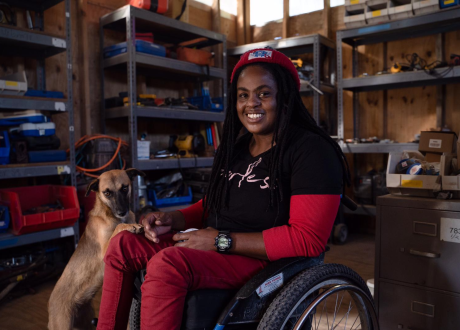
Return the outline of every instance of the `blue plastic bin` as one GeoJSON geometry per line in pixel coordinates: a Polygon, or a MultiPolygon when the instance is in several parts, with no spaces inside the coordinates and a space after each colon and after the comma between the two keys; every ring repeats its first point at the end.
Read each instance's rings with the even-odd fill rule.
{"type": "Polygon", "coordinates": [[[10,143],[8,133],[7,131],[1,131],[0,134],[3,138],[4,139],[0,139],[0,165],[4,165],[9,164],[10,147],[10,143]]]}
{"type": "Polygon", "coordinates": [[[10,217],[8,207],[0,205],[0,232],[6,232],[8,229],[10,221],[10,217]]]}
{"type": "MultiPolygon", "coordinates": [[[[157,56],[166,57],[166,48],[163,46],[149,42],[141,40],[135,40],[135,47],[137,52],[144,53],[157,56]]],[[[108,58],[116,56],[123,53],[127,53],[127,42],[123,42],[118,44],[107,47],[104,50],[103,57],[108,58]]]]}
{"type": "Polygon", "coordinates": [[[159,198],[158,200],[154,189],[148,189],[147,192],[148,196],[148,200],[152,202],[156,207],[163,207],[191,203],[193,198],[191,186],[188,189],[188,195],[186,196],[168,198],[160,199],[159,198]]]}
{"type": "Polygon", "coordinates": [[[64,150],[47,150],[43,151],[32,151],[28,152],[29,160],[30,163],[51,162],[67,161],[66,160],[66,151],[64,150]]]}
{"type": "Polygon", "coordinates": [[[57,98],[62,99],[64,98],[64,94],[62,92],[56,91],[44,91],[38,90],[28,89],[26,93],[25,92],[25,96],[34,97],[53,98],[57,98]]]}
{"type": "Polygon", "coordinates": [[[459,4],[459,0],[439,0],[439,5],[441,9],[447,8],[451,7],[456,6],[459,4]]]}
{"type": "Polygon", "coordinates": [[[220,112],[224,110],[222,98],[216,98],[210,99],[212,98],[208,95],[204,95],[206,96],[199,96],[191,97],[187,98],[188,102],[197,107],[201,110],[207,110],[211,111],[220,112]]]}

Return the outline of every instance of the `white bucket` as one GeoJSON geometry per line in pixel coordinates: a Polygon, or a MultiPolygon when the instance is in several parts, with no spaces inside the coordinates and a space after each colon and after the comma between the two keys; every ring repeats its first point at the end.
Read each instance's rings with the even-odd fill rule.
{"type": "Polygon", "coordinates": [[[374,297],[374,279],[372,278],[373,279],[369,279],[366,284],[367,284],[368,287],[371,293],[372,297],[374,297]]]}

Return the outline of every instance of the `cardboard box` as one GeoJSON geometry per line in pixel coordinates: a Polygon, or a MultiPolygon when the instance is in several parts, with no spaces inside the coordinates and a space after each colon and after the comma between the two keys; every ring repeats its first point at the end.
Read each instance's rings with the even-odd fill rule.
{"type": "Polygon", "coordinates": [[[426,161],[430,163],[438,162],[442,162],[441,161],[442,154],[432,153],[426,153],[425,158],[426,161]]]}
{"type": "Polygon", "coordinates": [[[395,170],[396,166],[401,159],[402,153],[397,152],[389,154],[387,169],[387,188],[391,194],[396,195],[414,196],[423,197],[435,197],[433,192],[441,190],[441,176],[421,175],[395,174],[395,170]]]}
{"type": "Polygon", "coordinates": [[[426,131],[422,131],[421,133],[419,145],[419,151],[423,152],[432,153],[436,153],[441,154],[445,152],[448,153],[455,153],[455,149],[457,141],[457,139],[454,132],[444,132],[426,131]]]}
{"type": "Polygon", "coordinates": [[[454,198],[459,198],[460,194],[460,176],[453,176],[449,175],[455,169],[451,169],[451,162],[454,155],[450,154],[443,154],[441,158],[441,165],[442,185],[442,191],[449,191],[454,192],[454,198]]]}

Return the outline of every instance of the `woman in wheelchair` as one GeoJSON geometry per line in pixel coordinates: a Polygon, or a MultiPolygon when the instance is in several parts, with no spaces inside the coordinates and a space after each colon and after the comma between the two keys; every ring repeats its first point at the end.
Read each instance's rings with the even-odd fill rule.
{"type": "Polygon", "coordinates": [[[180,329],[187,292],[202,289],[238,289],[273,261],[291,257],[318,257],[323,253],[335,219],[343,190],[343,182],[349,182],[348,166],[340,147],[316,123],[303,104],[299,91],[300,82],[296,69],[288,57],[275,50],[267,48],[252,50],[243,55],[233,70],[230,95],[221,144],[216,154],[205,199],[185,209],[168,213],[158,212],[148,214],[141,221],[145,228],[145,236],[123,232],[112,239],[105,257],[105,272],[98,324],[98,329],[126,329],[133,293],[133,284],[136,273],[146,267],[145,281],[142,285],[141,329],[180,329]],[[194,231],[182,232],[191,228],[200,228],[194,231]]]}

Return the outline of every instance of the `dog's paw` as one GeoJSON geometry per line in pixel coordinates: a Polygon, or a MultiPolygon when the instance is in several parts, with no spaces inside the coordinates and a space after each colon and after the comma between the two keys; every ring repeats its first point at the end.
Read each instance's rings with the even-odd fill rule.
{"type": "Polygon", "coordinates": [[[138,224],[119,224],[116,228],[114,233],[113,236],[122,231],[127,231],[134,234],[140,234],[144,233],[144,228],[142,225],[138,224]]]}
{"type": "Polygon", "coordinates": [[[136,234],[143,234],[144,232],[144,226],[139,224],[132,224],[131,227],[131,229],[126,229],[130,232],[136,234]]]}

